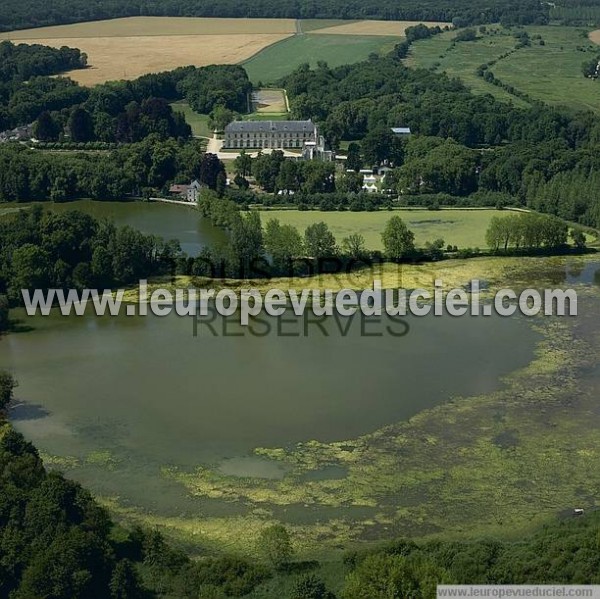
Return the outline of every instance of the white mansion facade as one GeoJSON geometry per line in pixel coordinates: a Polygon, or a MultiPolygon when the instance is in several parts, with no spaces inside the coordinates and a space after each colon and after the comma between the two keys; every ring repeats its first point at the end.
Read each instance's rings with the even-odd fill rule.
{"type": "Polygon", "coordinates": [[[305,121],[234,121],[225,127],[224,148],[231,149],[303,149],[306,144],[319,144],[319,137],[316,125],[310,120],[305,121]]]}

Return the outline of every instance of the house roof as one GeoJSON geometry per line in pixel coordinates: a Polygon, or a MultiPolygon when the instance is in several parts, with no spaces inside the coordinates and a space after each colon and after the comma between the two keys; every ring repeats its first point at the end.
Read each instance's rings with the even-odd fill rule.
{"type": "Polygon", "coordinates": [[[176,184],[170,186],[169,191],[171,193],[187,193],[188,190],[190,186],[188,185],[176,184]]]}
{"type": "Polygon", "coordinates": [[[291,132],[298,133],[307,132],[314,133],[316,129],[315,124],[310,120],[304,121],[234,121],[225,127],[225,133],[256,132],[291,132]]]}
{"type": "Polygon", "coordinates": [[[390,130],[395,134],[410,134],[412,130],[408,127],[394,127],[390,130]]]}

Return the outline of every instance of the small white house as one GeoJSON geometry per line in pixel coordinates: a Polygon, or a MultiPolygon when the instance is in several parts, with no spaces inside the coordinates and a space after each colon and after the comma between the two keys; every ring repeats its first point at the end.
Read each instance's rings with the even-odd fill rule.
{"type": "Polygon", "coordinates": [[[189,185],[183,185],[179,184],[173,185],[169,188],[169,192],[174,195],[179,197],[179,199],[184,200],[191,203],[196,203],[198,199],[200,188],[201,190],[202,186],[197,180],[193,180],[189,185]]]}
{"type": "Polygon", "coordinates": [[[362,189],[368,193],[375,193],[379,191],[378,185],[380,181],[380,178],[373,174],[372,170],[369,174],[363,174],[363,182],[362,189]]]}
{"type": "Polygon", "coordinates": [[[190,202],[196,203],[198,199],[199,192],[201,188],[201,184],[195,179],[188,187],[186,197],[187,195],[187,201],[190,202]]]}

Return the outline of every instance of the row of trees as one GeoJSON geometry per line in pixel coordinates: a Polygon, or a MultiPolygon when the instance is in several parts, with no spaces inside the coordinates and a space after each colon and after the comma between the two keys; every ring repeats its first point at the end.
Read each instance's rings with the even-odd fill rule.
{"type": "MultiPolygon", "coordinates": [[[[524,249],[539,249],[543,247],[549,249],[554,249],[566,246],[568,239],[568,226],[564,221],[556,217],[531,213],[527,213],[493,218],[486,232],[486,243],[494,251],[502,250],[506,253],[511,247],[515,250],[524,249]]],[[[580,231],[573,237],[578,245],[585,247],[585,235],[580,231]]]]}
{"type": "MultiPolygon", "coordinates": [[[[183,269],[189,274],[203,276],[222,276],[245,277],[298,274],[298,262],[313,263],[319,269],[328,258],[349,261],[360,261],[370,258],[376,253],[367,248],[365,239],[360,233],[353,233],[338,242],[327,224],[321,221],[308,225],[302,234],[293,225],[283,224],[277,219],[268,219],[263,229],[259,211],[240,212],[237,204],[233,201],[218,197],[214,192],[203,190],[200,195],[198,205],[202,215],[212,220],[215,225],[225,228],[230,232],[230,242],[226,248],[205,249],[198,259],[189,259],[183,269]]],[[[414,235],[398,215],[392,215],[381,234],[385,258],[395,261],[420,258],[439,259],[444,240],[439,240],[418,251],[415,247],[414,235]]]]}

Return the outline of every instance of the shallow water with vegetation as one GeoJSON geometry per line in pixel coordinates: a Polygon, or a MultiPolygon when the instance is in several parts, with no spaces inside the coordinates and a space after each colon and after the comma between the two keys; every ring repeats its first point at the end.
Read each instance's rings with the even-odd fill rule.
{"type": "MultiPolygon", "coordinates": [[[[189,469],[202,464],[216,466],[223,475],[271,479],[285,476],[285,468],[251,455],[253,448],[289,446],[308,440],[330,442],[353,438],[397,421],[404,420],[455,395],[487,393],[499,387],[499,377],[526,364],[532,354],[536,337],[522,320],[411,318],[407,336],[395,337],[386,330],[405,333],[405,327],[390,321],[340,322],[340,328],[349,330],[345,337],[334,320],[323,326],[289,317],[278,334],[275,319],[264,319],[260,332],[272,327],[268,336],[253,336],[233,319],[200,325],[194,338],[192,318],[177,317],[66,318],[56,314],[48,318],[22,319],[33,331],[10,335],[0,343],[0,361],[14,371],[21,383],[17,394],[22,404],[12,413],[16,426],[46,454],[73,458],[86,483],[103,496],[118,490],[98,477],[98,470],[118,471],[146,469],[149,480],[167,466],[189,469]],[[455,377],[467,365],[477,376],[455,377]],[[512,346],[515,336],[522,340],[517,347],[512,346]],[[457,338],[462,339],[460,351],[456,351],[457,338]]],[[[144,483],[142,497],[158,502],[144,483]]],[[[126,488],[118,493],[127,498],[126,488]]],[[[168,495],[163,501],[170,508],[168,495]]]]}

